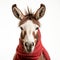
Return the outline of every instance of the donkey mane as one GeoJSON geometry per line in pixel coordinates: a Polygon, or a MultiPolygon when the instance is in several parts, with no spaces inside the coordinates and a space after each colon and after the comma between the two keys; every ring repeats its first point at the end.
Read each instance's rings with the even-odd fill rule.
{"type": "Polygon", "coordinates": [[[31,10],[30,11],[29,7],[27,7],[27,11],[24,12],[26,12],[25,17],[27,17],[27,19],[31,19],[29,20],[33,19],[37,20],[35,16],[31,10]]]}
{"type": "Polygon", "coordinates": [[[33,13],[29,13],[24,17],[28,17],[26,18],[31,20],[33,19],[36,20],[36,18],[33,13]]]}

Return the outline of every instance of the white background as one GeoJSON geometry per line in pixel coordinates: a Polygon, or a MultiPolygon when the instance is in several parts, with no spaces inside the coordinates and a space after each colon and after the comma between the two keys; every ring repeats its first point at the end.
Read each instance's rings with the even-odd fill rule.
{"type": "Polygon", "coordinates": [[[20,32],[20,28],[19,30],[18,24],[19,20],[15,18],[12,12],[12,9],[11,8],[13,4],[17,4],[21,11],[24,13],[25,9],[27,10],[27,6],[32,9],[32,12],[36,12],[36,11],[39,7],[41,3],[45,4],[46,8],[46,12],[43,18],[40,19],[41,27],[40,28],[42,36],[42,42],[44,46],[47,50],[48,51],[51,58],[51,60],[60,60],[60,0],[0,0],[0,60],[13,60],[13,57],[15,53],[16,48],[19,42],[20,32]]]}

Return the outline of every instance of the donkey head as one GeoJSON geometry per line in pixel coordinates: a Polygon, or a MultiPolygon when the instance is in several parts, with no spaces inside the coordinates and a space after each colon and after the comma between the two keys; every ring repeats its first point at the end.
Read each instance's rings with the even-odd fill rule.
{"type": "Polygon", "coordinates": [[[28,8],[28,12],[25,16],[21,11],[16,5],[15,3],[12,7],[12,9],[14,16],[20,20],[19,25],[19,26],[21,29],[21,39],[23,42],[24,49],[27,53],[35,51],[34,50],[35,46],[37,42],[38,37],[37,33],[40,26],[40,24],[38,20],[42,17],[44,16],[46,8],[44,4],[41,4],[39,9],[37,10],[35,14],[31,13],[28,8]]]}

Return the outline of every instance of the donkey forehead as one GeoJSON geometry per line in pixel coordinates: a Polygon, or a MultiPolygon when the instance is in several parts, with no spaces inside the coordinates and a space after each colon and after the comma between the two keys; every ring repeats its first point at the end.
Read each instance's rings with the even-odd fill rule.
{"type": "Polygon", "coordinates": [[[28,29],[29,30],[33,30],[31,31],[35,30],[36,27],[38,27],[38,25],[33,23],[31,20],[27,20],[24,24],[20,25],[22,27],[27,30],[28,29]]]}

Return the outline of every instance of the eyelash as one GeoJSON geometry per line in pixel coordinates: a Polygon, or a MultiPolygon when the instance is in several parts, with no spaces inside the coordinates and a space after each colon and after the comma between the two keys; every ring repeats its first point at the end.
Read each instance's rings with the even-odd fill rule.
{"type": "Polygon", "coordinates": [[[24,28],[20,27],[21,30],[24,30],[22,29],[24,28]]]}
{"type": "Polygon", "coordinates": [[[37,30],[40,28],[36,27],[36,31],[37,30]]]}

